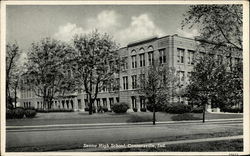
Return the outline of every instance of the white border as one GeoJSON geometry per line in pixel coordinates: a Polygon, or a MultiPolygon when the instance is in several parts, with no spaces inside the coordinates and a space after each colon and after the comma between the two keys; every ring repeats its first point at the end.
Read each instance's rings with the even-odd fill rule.
{"type": "Polygon", "coordinates": [[[14,155],[12,156],[21,155],[82,155],[142,155],[189,155],[224,155],[235,154],[242,155],[249,154],[249,116],[249,68],[249,2],[244,0],[242,1],[180,1],[134,1],[129,1],[38,1],[1,1],[1,47],[1,54],[0,52],[1,60],[1,69],[0,67],[1,75],[1,89],[0,87],[1,95],[0,97],[1,103],[1,155],[14,155]],[[135,5],[135,4],[139,5],[148,4],[154,5],[165,4],[177,4],[181,5],[188,4],[243,4],[243,11],[244,15],[243,17],[244,21],[243,26],[243,58],[243,64],[244,92],[244,121],[243,119],[244,127],[244,152],[159,152],[155,153],[149,152],[123,152],[119,153],[115,152],[110,153],[104,152],[69,152],[65,153],[59,152],[45,152],[41,153],[29,152],[16,152],[6,153],[5,150],[6,135],[5,132],[5,96],[5,52],[6,39],[5,41],[6,33],[6,5],[135,5]]]}

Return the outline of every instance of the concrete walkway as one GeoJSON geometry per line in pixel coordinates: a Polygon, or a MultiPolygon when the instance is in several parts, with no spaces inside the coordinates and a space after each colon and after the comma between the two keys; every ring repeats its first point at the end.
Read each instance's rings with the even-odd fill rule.
{"type": "MultiPolygon", "coordinates": [[[[22,126],[6,126],[6,129],[13,129],[30,128],[41,128],[58,127],[69,127],[88,126],[114,126],[131,125],[150,125],[152,124],[151,120],[150,122],[143,122],[125,123],[101,123],[83,124],[62,124],[44,125],[40,125],[22,126]]],[[[180,121],[159,121],[155,123],[157,124],[181,124],[198,123],[203,123],[199,120],[184,120],[180,121]]],[[[243,118],[232,118],[230,119],[215,119],[205,120],[205,123],[213,123],[226,122],[239,121],[243,121],[243,118]]]]}
{"type": "MultiPolygon", "coordinates": [[[[190,143],[207,142],[217,141],[232,140],[243,139],[243,136],[241,135],[237,136],[220,137],[212,138],[204,138],[200,139],[184,140],[173,141],[163,142],[148,143],[142,144],[99,144],[100,147],[94,148],[85,148],[79,149],[65,150],[57,151],[60,152],[96,152],[101,151],[105,152],[105,150],[107,150],[114,149],[112,150],[131,148],[142,148],[159,147],[157,148],[163,147],[163,148],[167,146],[165,145],[181,144],[190,143]]],[[[88,146],[87,144],[84,146],[88,146]]]]}

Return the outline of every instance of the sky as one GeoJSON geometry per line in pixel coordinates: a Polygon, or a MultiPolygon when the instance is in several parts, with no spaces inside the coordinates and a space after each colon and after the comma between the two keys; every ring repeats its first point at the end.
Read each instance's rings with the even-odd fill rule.
{"type": "Polygon", "coordinates": [[[192,37],[197,35],[198,33],[196,29],[190,30],[181,30],[181,22],[183,18],[183,14],[187,11],[189,5],[60,5],[38,5],[11,5],[7,6],[6,31],[6,36],[7,42],[17,42],[20,47],[24,52],[27,51],[33,42],[37,42],[43,38],[50,37],[60,40],[70,42],[74,34],[84,34],[92,32],[95,29],[102,33],[106,32],[112,36],[114,40],[118,42],[121,46],[125,46],[129,43],[134,41],[143,39],[154,36],[161,36],[177,34],[186,37],[192,37]]]}

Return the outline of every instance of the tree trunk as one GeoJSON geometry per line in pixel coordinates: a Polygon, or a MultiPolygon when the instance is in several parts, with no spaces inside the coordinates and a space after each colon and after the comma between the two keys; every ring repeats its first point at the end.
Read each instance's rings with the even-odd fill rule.
{"type": "Polygon", "coordinates": [[[156,121],[155,116],[155,104],[153,107],[153,125],[155,125],[155,119],[156,121]]]}
{"type": "Polygon", "coordinates": [[[15,86],[14,99],[15,100],[14,103],[15,109],[17,106],[16,107],[17,103],[17,88],[15,86]]]}
{"type": "Polygon", "coordinates": [[[92,102],[91,95],[89,95],[89,115],[92,115],[92,111],[93,107],[92,106],[92,102]]]}
{"type": "Polygon", "coordinates": [[[204,103],[203,106],[203,123],[205,123],[205,115],[206,107],[206,103],[204,103]]]}

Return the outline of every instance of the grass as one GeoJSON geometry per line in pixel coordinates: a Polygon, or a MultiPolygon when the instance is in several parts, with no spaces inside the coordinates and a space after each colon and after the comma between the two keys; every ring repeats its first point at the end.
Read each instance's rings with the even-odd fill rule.
{"type": "MultiPolygon", "coordinates": [[[[168,141],[187,140],[205,138],[210,138],[219,137],[232,136],[241,135],[243,134],[242,130],[238,130],[232,129],[233,130],[228,130],[221,132],[202,133],[196,134],[178,135],[174,135],[165,137],[155,138],[136,139],[126,140],[122,140],[115,142],[111,142],[99,141],[98,144],[102,143],[103,144],[138,144],[147,143],[164,142],[168,141]]],[[[43,152],[54,151],[67,150],[78,149],[82,149],[83,144],[81,143],[77,143],[73,144],[69,144],[53,145],[33,146],[23,147],[18,147],[6,148],[6,151],[9,152],[43,152]]],[[[129,149],[132,150],[138,150],[136,149],[129,149]]],[[[128,149],[124,149],[122,150],[126,150],[128,149]]]]}
{"type": "MultiPolygon", "coordinates": [[[[19,119],[11,119],[6,121],[7,126],[11,126],[16,125],[14,126],[31,125],[40,125],[61,124],[81,124],[102,123],[116,123],[137,122],[141,122],[148,121],[150,116],[152,117],[152,112],[131,112],[123,114],[117,114],[109,112],[103,113],[95,113],[89,116],[87,112],[69,112],[67,113],[37,113],[36,117],[32,119],[25,119],[27,118],[19,119]],[[130,119],[134,117],[135,115],[138,120],[136,121],[132,119],[130,119]]],[[[206,120],[213,119],[220,119],[237,118],[241,118],[244,116],[241,114],[216,114],[206,113],[206,120]]],[[[172,117],[177,115],[176,114],[172,114],[157,112],[156,115],[156,120],[159,121],[173,121],[172,117]]],[[[197,118],[202,119],[202,113],[190,113],[193,117],[197,118]]]]}
{"type": "Polygon", "coordinates": [[[187,113],[183,113],[185,114],[179,114],[171,117],[172,120],[175,121],[192,120],[202,120],[202,118],[198,117],[194,117],[193,114],[187,113]]]}
{"type": "Polygon", "coordinates": [[[178,144],[172,145],[168,145],[164,147],[159,147],[141,148],[130,148],[111,150],[105,150],[105,152],[229,152],[227,151],[234,152],[242,152],[243,150],[243,139],[236,139],[238,140],[234,140],[216,141],[208,142],[192,143],[178,144]]]}
{"type": "Polygon", "coordinates": [[[132,114],[132,115],[128,117],[130,118],[126,121],[129,123],[134,122],[148,122],[152,121],[152,116],[150,114],[146,115],[142,116],[144,115],[136,114],[132,114]]]}

